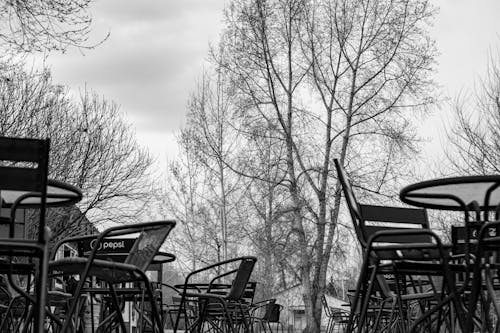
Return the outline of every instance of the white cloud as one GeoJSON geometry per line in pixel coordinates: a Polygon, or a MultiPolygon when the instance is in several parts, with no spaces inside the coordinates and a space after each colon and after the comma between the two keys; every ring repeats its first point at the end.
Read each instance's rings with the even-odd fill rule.
{"type": "Polygon", "coordinates": [[[203,65],[203,61],[207,54],[209,42],[217,38],[221,25],[223,1],[217,0],[162,1],[156,0],[141,1],[107,0],[95,3],[91,10],[94,21],[94,40],[101,38],[110,30],[111,35],[107,41],[95,49],[86,51],[84,56],[76,50],[70,50],[67,54],[50,56],[47,62],[52,68],[55,81],[69,86],[76,90],[85,85],[121,105],[121,109],[135,121],[138,135],[144,132],[171,132],[179,128],[183,119],[188,96],[203,65]]]}

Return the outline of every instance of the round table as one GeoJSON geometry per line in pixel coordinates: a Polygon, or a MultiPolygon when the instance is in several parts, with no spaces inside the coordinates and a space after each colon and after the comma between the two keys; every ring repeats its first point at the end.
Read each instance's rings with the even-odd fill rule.
{"type": "Polygon", "coordinates": [[[484,175],[480,176],[469,176],[446,178],[424,181],[407,186],[400,191],[400,199],[404,202],[411,205],[426,208],[443,210],[464,211],[473,203],[477,203],[479,209],[485,211],[496,209],[497,206],[500,202],[500,175],[484,175]]]}
{"type": "Polygon", "coordinates": [[[156,255],[155,255],[151,264],[159,264],[168,263],[172,262],[176,260],[176,256],[173,254],[165,252],[159,251],[158,251],[156,255]]]}
{"type": "MultiPolygon", "coordinates": [[[[14,225],[16,209],[25,208],[37,208],[41,207],[42,201],[40,192],[13,190],[0,190],[0,207],[11,209],[10,218],[0,217],[0,224],[10,224],[9,234],[7,238],[2,237],[2,243],[7,254],[11,257],[9,250],[12,246],[17,246],[17,248],[24,246],[22,242],[28,242],[27,240],[19,239],[14,239],[14,230],[11,225],[14,225]]],[[[82,198],[82,194],[81,190],[74,186],[58,180],[47,179],[47,191],[45,207],[59,207],[71,205],[79,202],[82,198]]],[[[27,301],[32,301],[33,295],[29,296],[30,284],[29,278],[25,291],[20,287],[18,282],[15,282],[10,278],[17,267],[21,267],[22,274],[32,274],[33,266],[20,263],[12,264],[12,259],[8,259],[11,264],[7,265],[3,264],[3,268],[8,267],[8,271],[3,272],[9,276],[9,282],[14,289],[27,301]]],[[[41,277],[41,286],[46,285],[46,278],[41,277]]],[[[47,296],[41,297],[41,302],[45,302],[47,296]]],[[[49,252],[45,248],[43,252],[49,252]]]]}
{"type": "MultiPolygon", "coordinates": [[[[82,198],[82,193],[80,189],[67,183],[57,180],[49,179],[47,182],[47,192],[46,207],[57,207],[70,205],[79,202],[82,198]]],[[[0,193],[0,197],[2,201],[2,207],[10,208],[19,197],[28,193],[28,191],[6,190],[2,190],[0,193]]],[[[23,200],[18,206],[18,208],[35,208],[40,206],[40,195],[35,194],[23,200]]]]}
{"type": "MultiPolygon", "coordinates": [[[[480,220],[480,213],[483,212],[484,216],[484,222],[488,220],[489,211],[495,210],[498,216],[500,212],[500,175],[480,175],[478,176],[468,176],[437,179],[420,182],[407,186],[400,191],[400,199],[405,203],[419,207],[432,209],[458,211],[463,211],[465,214],[465,227],[470,228],[468,211],[472,211],[476,213],[476,220],[480,220]]],[[[483,278],[481,272],[481,261],[478,260],[474,263],[472,292],[469,297],[468,310],[466,314],[465,327],[465,331],[472,331],[473,323],[473,316],[475,312],[478,296],[482,289],[481,286],[483,278]]],[[[466,237],[465,241],[469,243],[469,231],[466,231],[466,237]]],[[[466,262],[469,262],[468,258],[468,250],[466,250],[466,262]]],[[[495,294],[490,291],[490,294],[495,294]]]]}

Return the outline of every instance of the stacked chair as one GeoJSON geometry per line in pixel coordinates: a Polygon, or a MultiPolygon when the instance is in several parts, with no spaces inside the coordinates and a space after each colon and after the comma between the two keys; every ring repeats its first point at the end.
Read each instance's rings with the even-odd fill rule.
{"type": "Polygon", "coordinates": [[[3,258],[1,264],[1,274],[7,277],[8,283],[19,296],[9,299],[8,308],[3,311],[2,329],[7,329],[11,331],[22,329],[40,332],[44,332],[45,307],[47,294],[46,289],[46,274],[48,267],[48,241],[50,237],[50,231],[45,224],[45,214],[47,203],[47,184],[49,149],[49,140],[27,139],[0,137],[0,196],[2,196],[2,208],[10,208],[10,218],[1,218],[0,223],[8,225],[8,235],[0,239],[0,254],[3,258]],[[16,211],[19,207],[30,208],[36,208],[36,226],[37,233],[34,239],[27,239],[22,235],[16,234],[16,211]],[[3,199],[6,191],[21,191],[26,193],[12,203],[8,203],[3,199]],[[15,319],[14,309],[19,303],[23,303],[23,321],[15,319]],[[29,205],[24,204],[35,197],[38,204],[29,205]],[[20,285],[20,275],[28,282],[24,286],[20,285]],[[30,294],[30,289],[34,287],[35,293],[30,294]]]}
{"type": "Polygon", "coordinates": [[[273,326],[275,326],[274,332],[284,332],[284,328],[282,323],[280,321],[280,314],[282,310],[282,305],[276,303],[276,299],[269,299],[262,301],[258,302],[252,305],[250,312],[251,316],[251,326],[255,332],[266,332],[273,333],[273,326]]]}
{"type": "Polygon", "coordinates": [[[327,300],[324,294],[321,298],[322,303],[324,312],[328,320],[326,329],[326,333],[344,332],[347,327],[349,317],[349,313],[343,309],[335,308],[330,306],[327,301],[327,300]]]}
{"type": "Polygon", "coordinates": [[[406,332],[416,329],[429,332],[436,332],[444,329],[453,332],[458,326],[463,327],[465,315],[463,305],[459,300],[455,286],[455,272],[466,272],[465,264],[452,262],[449,250],[441,242],[440,238],[429,229],[426,211],[421,209],[365,205],[361,205],[357,201],[346,173],[339,160],[335,160],[338,177],[348,206],[358,240],[364,252],[363,263],[352,302],[347,331],[368,332],[406,332]]]}
{"type": "MultiPolygon", "coordinates": [[[[81,257],[73,257],[54,260],[49,263],[49,278],[61,276],[79,275],[80,279],[70,300],[63,322],[59,324],[61,332],[75,331],[79,329],[82,300],[90,290],[88,285],[96,278],[105,283],[106,287],[100,293],[107,296],[108,311],[106,316],[99,325],[98,330],[110,331],[118,326],[123,332],[127,332],[122,314],[123,301],[121,302],[117,292],[117,287],[126,283],[140,283],[145,293],[144,298],[149,301],[148,313],[150,312],[149,324],[153,332],[163,332],[163,324],[158,307],[158,295],[153,292],[152,286],[145,273],[148,267],[154,259],[169,233],[175,226],[175,221],[157,221],[113,227],[109,228],[98,235],[92,235],[68,238],[60,242],[58,246],[64,243],[78,243],[85,239],[94,239],[95,243],[90,252],[81,257]],[[108,258],[101,256],[98,250],[103,242],[110,238],[132,234],[139,234],[130,252],[123,263],[113,261],[108,258]]],[[[144,326],[142,322],[140,327],[144,326]]]]}
{"type": "Polygon", "coordinates": [[[191,272],[186,277],[183,285],[179,286],[181,297],[178,313],[174,327],[174,333],[179,327],[181,318],[192,318],[192,320],[186,320],[185,329],[190,332],[226,332],[235,333],[241,330],[251,332],[250,313],[250,305],[248,301],[248,296],[250,278],[257,259],[252,256],[244,256],[219,262],[191,272]],[[204,277],[211,272],[213,277],[206,283],[196,283],[202,275],[204,277]],[[231,283],[224,282],[231,281],[231,283]]]}

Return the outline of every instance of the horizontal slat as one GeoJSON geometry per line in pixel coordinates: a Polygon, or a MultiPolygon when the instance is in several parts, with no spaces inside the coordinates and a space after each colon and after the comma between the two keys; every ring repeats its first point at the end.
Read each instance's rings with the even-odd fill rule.
{"type": "Polygon", "coordinates": [[[371,221],[388,222],[395,223],[418,224],[428,228],[428,221],[426,211],[422,209],[407,208],[397,207],[377,206],[371,205],[360,205],[362,215],[365,221],[371,221]]]}
{"type": "Polygon", "coordinates": [[[26,161],[37,162],[40,160],[40,156],[44,156],[48,152],[49,142],[48,140],[44,140],[23,138],[18,138],[0,137],[0,160],[19,161],[26,161]]]}
{"type": "Polygon", "coordinates": [[[40,170],[28,168],[22,168],[6,167],[0,166],[0,190],[8,190],[31,191],[35,191],[40,192],[42,188],[40,170]]]}
{"type": "MultiPolygon", "coordinates": [[[[413,235],[404,235],[399,234],[394,236],[384,235],[376,238],[376,242],[401,243],[422,243],[431,242],[432,238],[428,235],[413,234],[413,235]]],[[[414,228],[403,229],[393,228],[389,228],[381,226],[366,226],[364,227],[366,237],[370,238],[369,237],[377,232],[381,231],[408,230],[417,230],[414,228]]]]}

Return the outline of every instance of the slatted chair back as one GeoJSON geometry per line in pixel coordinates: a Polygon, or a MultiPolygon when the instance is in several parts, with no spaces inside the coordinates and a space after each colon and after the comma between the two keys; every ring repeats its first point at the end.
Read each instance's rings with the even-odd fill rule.
{"type": "Polygon", "coordinates": [[[264,320],[271,323],[275,323],[279,322],[280,318],[280,313],[282,309],[282,305],[279,304],[274,302],[269,302],[271,303],[266,304],[266,310],[264,316],[264,320]]]}
{"type": "MultiPolygon", "coordinates": [[[[369,205],[359,204],[362,216],[360,226],[366,241],[371,236],[377,232],[384,231],[407,229],[428,229],[429,225],[427,213],[425,209],[382,206],[369,205]]],[[[377,238],[377,242],[396,243],[430,242],[431,238],[427,235],[399,235],[395,236],[385,235],[377,238]]]]}
{"type": "Polygon", "coordinates": [[[248,283],[257,259],[254,257],[247,257],[242,259],[238,268],[236,275],[234,279],[230,290],[227,296],[227,300],[240,300],[243,296],[247,287],[248,283]]]}
{"type": "MultiPolygon", "coordinates": [[[[2,206],[13,209],[11,216],[12,220],[15,218],[15,212],[18,202],[12,204],[12,200],[7,200],[8,193],[4,191],[34,192],[40,198],[40,202],[35,206],[39,208],[38,237],[39,241],[43,242],[45,222],[45,211],[47,188],[49,149],[50,144],[49,140],[21,138],[0,137],[0,196],[2,196],[2,206]]],[[[9,238],[15,237],[15,225],[14,221],[10,221],[9,234],[9,238]]],[[[20,195],[18,193],[10,192],[16,196],[20,195]]],[[[20,199],[25,198],[21,195],[20,199]]]]}
{"type": "MultiPolygon", "coordinates": [[[[377,232],[383,231],[407,229],[428,229],[429,226],[427,213],[425,209],[368,205],[361,204],[357,201],[346,173],[339,161],[335,158],[335,163],[338,175],[354,226],[358,240],[363,248],[366,248],[369,238],[377,232]]],[[[427,235],[404,235],[392,236],[386,235],[377,238],[377,242],[384,243],[403,243],[430,242],[431,238],[427,235]]]]}
{"type": "Polygon", "coordinates": [[[248,304],[252,304],[254,300],[255,293],[257,284],[257,282],[253,281],[249,281],[247,284],[247,285],[242,296],[242,299],[244,303],[248,304]]]}
{"type": "MultiPolygon", "coordinates": [[[[371,238],[374,239],[376,244],[384,245],[393,244],[404,244],[423,243],[428,244],[433,242],[432,236],[425,234],[408,234],[400,233],[396,235],[392,235],[384,234],[385,231],[400,231],[416,229],[429,229],[428,217],[425,209],[368,205],[361,204],[357,201],[346,173],[339,161],[335,160],[338,175],[358,239],[363,249],[366,249],[371,238]],[[372,238],[376,234],[377,238],[372,238]]],[[[383,246],[379,247],[372,247],[370,254],[372,259],[382,260],[411,259],[419,260],[425,258],[425,260],[431,260],[434,258],[439,258],[439,251],[435,251],[425,248],[425,253],[417,249],[395,250],[383,246]]],[[[377,275],[375,286],[378,286],[379,292],[386,296],[393,294],[393,289],[402,282],[393,275],[389,276],[377,275]]]]}
{"type": "MultiPolygon", "coordinates": [[[[452,226],[451,230],[452,252],[457,255],[466,253],[467,251],[470,253],[475,253],[477,250],[478,240],[481,228],[484,226],[484,222],[468,222],[467,227],[463,226],[452,226]],[[466,235],[468,231],[469,235],[466,235]]],[[[487,228],[485,232],[485,237],[497,237],[497,235],[500,235],[500,226],[496,225],[487,228]]],[[[500,262],[500,245],[496,242],[497,247],[488,246],[489,250],[495,252],[496,254],[495,258],[497,263],[500,262]]]]}

